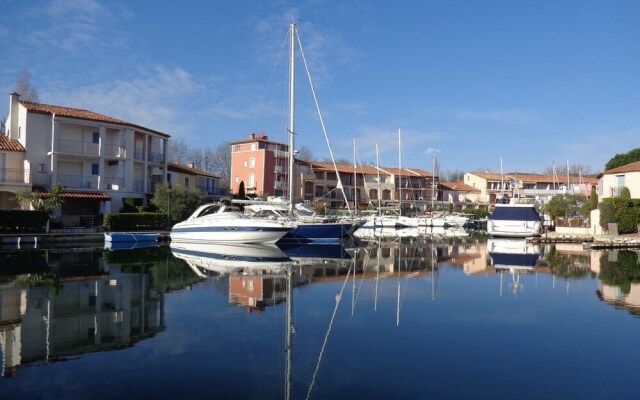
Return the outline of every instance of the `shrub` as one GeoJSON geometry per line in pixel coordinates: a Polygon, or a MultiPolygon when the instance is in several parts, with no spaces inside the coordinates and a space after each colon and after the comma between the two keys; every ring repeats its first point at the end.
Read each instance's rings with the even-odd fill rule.
{"type": "Polygon", "coordinates": [[[608,223],[618,223],[618,233],[635,233],[640,222],[640,200],[636,199],[631,200],[620,198],[609,198],[602,200],[604,201],[598,205],[601,212],[600,223],[601,227],[606,228],[608,223]]]}
{"type": "Polygon", "coordinates": [[[117,213],[115,214],[109,214],[105,217],[104,224],[105,229],[112,231],[124,231],[147,230],[161,230],[165,228],[167,223],[167,215],[160,213],[117,213]]]}
{"type": "Polygon", "coordinates": [[[621,192],[620,190],[619,198],[627,200],[629,200],[631,199],[630,190],[625,186],[626,187],[622,187],[621,192]]]}

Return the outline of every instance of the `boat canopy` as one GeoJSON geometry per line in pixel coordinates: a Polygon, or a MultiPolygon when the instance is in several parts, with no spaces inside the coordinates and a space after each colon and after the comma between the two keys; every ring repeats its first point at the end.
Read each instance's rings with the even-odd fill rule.
{"type": "Polygon", "coordinates": [[[541,217],[535,209],[534,207],[496,207],[492,213],[489,219],[492,220],[503,220],[526,221],[541,221],[541,217]]]}

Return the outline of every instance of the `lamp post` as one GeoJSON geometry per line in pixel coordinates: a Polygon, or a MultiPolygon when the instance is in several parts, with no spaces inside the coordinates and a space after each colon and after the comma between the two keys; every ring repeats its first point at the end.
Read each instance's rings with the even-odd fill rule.
{"type": "Polygon", "coordinates": [[[171,186],[168,182],[167,184],[167,229],[169,229],[171,228],[170,221],[170,196],[171,186]]]}

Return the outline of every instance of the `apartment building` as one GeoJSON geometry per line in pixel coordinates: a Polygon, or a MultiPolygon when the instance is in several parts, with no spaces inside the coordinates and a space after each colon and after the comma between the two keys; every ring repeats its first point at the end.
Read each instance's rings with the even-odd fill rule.
{"type": "Polygon", "coordinates": [[[220,184],[222,178],[218,176],[196,168],[192,161],[187,165],[183,165],[178,162],[173,162],[168,164],[168,170],[167,181],[170,187],[177,187],[194,188],[204,193],[210,199],[217,198],[228,195],[228,191],[221,189],[220,184]]]}
{"type": "Polygon", "coordinates": [[[4,136],[0,143],[0,209],[11,209],[19,207],[12,199],[14,193],[20,190],[32,190],[44,193],[54,184],[59,183],[65,187],[65,204],[55,213],[60,216],[74,216],[104,214],[120,211],[125,201],[138,205],[146,204],[157,183],[166,183],[167,169],[167,154],[169,135],[152,129],[87,110],[22,101],[14,92],[10,97],[10,108],[4,136]]]}
{"type": "Polygon", "coordinates": [[[619,196],[620,192],[624,186],[629,189],[632,198],[640,198],[640,160],[623,166],[604,171],[598,175],[599,188],[599,192],[598,192],[600,199],[619,196]]]}
{"type": "Polygon", "coordinates": [[[231,179],[230,186],[231,192],[236,194],[243,192],[248,195],[263,196],[284,196],[288,195],[289,160],[288,145],[270,140],[264,133],[257,134],[251,133],[247,139],[231,143],[231,179]]]}
{"type": "Polygon", "coordinates": [[[535,174],[509,173],[505,174],[474,172],[464,174],[464,183],[480,191],[478,195],[478,203],[492,204],[504,197],[523,197],[532,198],[543,204],[557,194],[583,194],[589,197],[592,187],[598,185],[598,179],[591,177],[551,176],[535,174]]]}
{"type": "Polygon", "coordinates": [[[477,203],[480,190],[462,182],[439,182],[438,186],[440,195],[442,196],[437,199],[445,203],[453,203],[454,205],[458,205],[468,203],[477,203]]]}

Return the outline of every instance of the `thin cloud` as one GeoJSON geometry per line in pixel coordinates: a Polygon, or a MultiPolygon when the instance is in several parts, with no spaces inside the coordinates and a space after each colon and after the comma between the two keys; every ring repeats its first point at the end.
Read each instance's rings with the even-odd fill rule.
{"type": "Polygon", "coordinates": [[[531,111],[514,109],[512,110],[503,110],[488,112],[466,111],[460,111],[455,114],[456,118],[464,120],[477,120],[493,122],[504,124],[516,124],[533,122],[536,120],[536,116],[531,111]]]}
{"type": "Polygon", "coordinates": [[[43,93],[43,97],[55,104],[88,109],[171,134],[178,132],[189,133],[189,114],[193,113],[197,104],[192,101],[203,88],[187,71],[179,68],[172,69],[162,66],[156,66],[132,80],[121,80],[101,82],[67,90],[60,88],[50,93],[43,93]]]}

